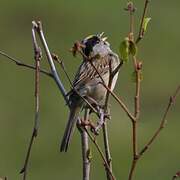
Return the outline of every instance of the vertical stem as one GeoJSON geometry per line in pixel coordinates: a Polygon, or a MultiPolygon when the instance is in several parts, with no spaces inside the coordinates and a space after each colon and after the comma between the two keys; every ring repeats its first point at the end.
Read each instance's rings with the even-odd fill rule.
{"type": "Polygon", "coordinates": [[[133,159],[131,166],[131,167],[129,175],[128,180],[132,180],[134,171],[137,163],[138,159],[133,159]]]}
{"type": "MultiPolygon", "coordinates": [[[[82,129],[80,130],[81,134],[82,150],[83,167],[83,180],[89,180],[90,178],[90,162],[89,155],[88,153],[90,152],[89,148],[88,135],[84,129],[82,129]]],[[[89,120],[89,109],[85,109],[84,119],[85,123],[89,120]]],[[[86,128],[85,126],[84,128],[86,128]]]]}
{"type": "Polygon", "coordinates": [[[39,21],[36,23],[34,20],[33,23],[36,28],[37,33],[38,32],[41,42],[43,46],[48,60],[51,70],[51,72],[56,83],[67,105],[69,105],[69,103],[66,91],[58,74],[56,70],[55,64],[54,63],[49,49],[44,35],[41,22],[39,21]]]}
{"type": "MultiPolygon", "coordinates": [[[[133,176],[134,171],[139,157],[138,156],[138,150],[137,129],[137,124],[139,119],[140,107],[140,79],[141,63],[137,61],[136,56],[133,56],[134,70],[136,74],[136,87],[134,101],[134,119],[132,122],[132,141],[133,155],[131,167],[128,180],[131,180],[133,176]]],[[[135,8],[132,2],[131,1],[128,5],[128,9],[130,14],[130,28],[129,39],[134,42],[134,14],[135,8]]]]}
{"type": "Polygon", "coordinates": [[[139,30],[139,34],[137,40],[136,39],[136,44],[140,42],[139,41],[143,38],[144,33],[143,28],[143,23],[146,16],[148,4],[150,0],[145,0],[145,3],[143,12],[141,20],[141,22],[139,30]]]}
{"type": "MultiPolygon", "coordinates": [[[[105,121],[102,127],[103,129],[103,134],[104,144],[105,154],[107,162],[109,166],[110,171],[112,171],[112,160],[110,151],[109,146],[108,133],[107,128],[107,124],[105,121]]],[[[106,170],[106,175],[108,180],[111,180],[112,178],[110,172],[109,174],[109,170],[106,170]]]]}
{"type": "Polygon", "coordinates": [[[135,65],[136,79],[136,86],[135,101],[135,108],[134,106],[135,110],[135,114],[134,115],[136,119],[139,119],[140,109],[140,83],[141,79],[140,74],[142,66],[141,68],[141,62],[137,62],[135,56],[134,58],[135,63],[136,67],[135,65]]]}
{"type": "Polygon", "coordinates": [[[23,168],[22,169],[20,172],[22,175],[23,173],[23,180],[26,180],[27,172],[28,165],[31,152],[32,147],[34,140],[37,136],[38,132],[39,120],[39,90],[40,70],[40,64],[41,54],[41,50],[37,43],[35,33],[34,27],[33,25],[32,32],[33,44],[34,50],[35,68],[35,95],[35,114],[34,125],[31,138],[29,143],[27,152],[23,168]]]}
{"type": "Polygon", "coordinates": [[[133,159],[136,159],[134,157],[136,157],[137,153],[137,125],[136,121],[134,121],[132,122],[132,126],[133,136],[132,134],[133,138],[132,136],[133,139],[133,159]]]}
{"type": "MultiPolygon", "coordinates": [[[[104,122],[102,126],[103,132],[103,134],[104,148],[105,152],[106,160],[109,166],[110,171],[112,172],[112,160],[110,152],[109,142],[108,133],[107,124],[105,120],[105,116],[104,118],[104,122]]],[[[109,65],[109,77],[108,88],[111,89],[112,84],[114,76],[113,77],[112,70],[112,64],[110,63],[112,63],[110,60],[109,65]]],[[[104,113],[109,113],[107,112],[108,110],[108,104],[110,93],[111,92],[107,91],[105,102],[104,111],[104,113]]],[[[106,172],[107,180],[111,180],[112,179],[111,175],[107,169],[106,168],[106,172]]]]}

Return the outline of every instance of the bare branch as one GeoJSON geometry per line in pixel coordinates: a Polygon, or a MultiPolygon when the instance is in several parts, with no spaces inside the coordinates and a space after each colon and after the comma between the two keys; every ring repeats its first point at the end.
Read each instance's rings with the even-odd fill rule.
{"type": "MultiPolygon", "coordinates": [[[[139,119],[140,107],[140,80],[141,82],[140,75],[142,66],[140,66],[140,62],[137,61],[136,56],[137,55],[132,55],[132,57],[134,65],[134,69],[136,76],[136,90],[134,100],[134,121],[130,121],[132,122],[132,140],[133,156],[130,170],[128,180],[131,180],[133,176],[134,171],[138,160],[138,148],[137,131],[137,124],[139,119]]],[[[129,11],[130,21],[130,27],[129,40],[133,42],[134,44],[134,12],[136,8],[134,6],[132,2],[130,2],[129,1],[127,10],[129,11]]]]}
{"type": "MultiPolygon", "coordinates": [[[[103,134],[104,145],[106,160],[108,164],[111,171],[112,171],[112,160],[109,144],[108,131],[107,127],[107,123],[105,121],[102,127],[103,131],[103,134]]],[[[106,173],[107,177],[108,180],[111,180],[111,174],[110,174],[108,169],[106,169],[106,173]]]]}
{"type": "Polygon", "coordinates": [[[167,118],[166,120],[169,111],[173,104],[174,104],[176,99],[178,95],[179,92],[180,94],[180,85],[179,85],[174,94],[174,95],[169,98],[169,102],[163,116],[159,127],[155,132],[154,134],[147,143],[141,151],[140,150],[139,156],[141,156],[148,150],[151,145],[155,140],[158,136],[163,128],[164,128],[167,121],[167,118]]]}
{"type": "MultiPolygon", "coordinates": [[[[24,67],[28,69],[33,69],[34,70],[37,68],[35,66],[23,63],[19,60],[14,58],[11,56],[2,51],[0,51],[0,55],[1,55],[7,58],[16,64],[16,65],[24,67]]],[[[53,75],[49,72],[43,69],[40,69],[40,72],[50,77],[53,77],[53,75]]]]}
{"type": "Polygon", "coordinates": [[[68,80],[72,88],[73,86],[73,85],[69,76],[67,72],[64,64],[62,59],[59,58],[56,54],[52,54],[52,58],[60,65],[68,80]]]}
{"type": "Polygon", "coordinates": [[[61,80],[60,79],[60,78],[56,70],[56,68],[53,61],[51,54],[46,41],[43,31],[41,22],[40,21],[36,22],[34,21],[32,22],[35,28],[35,29],[39,35],[40,39],[45,51],[51,70],[52,75],[53,73],[53,77],[61,93],[62,94],[65,101],[68,106],[69,104],[69,103],[66,91],[61,80]]]}
{"type": "Polygon", "coordinates": [[[111,180],[116,180],[116,179],[113,174],[110,168],[105,156],[104,156],[103,152],[97,142],[95,138],[89,133],[87,129],[85,129],[86,132],[93,143],[98,151],[100,155],[104,162],[105,167],[109,172],[111,176],[111,180]]]}
{"type": "MultiPolygon", "coordinates": [[[[106,162],[107,161],[111,171],[112,171],[112,160],[110,150],[109,144],[108,133],[107,124],[105,120],[105,115],[104,117],[104,122],[102,127],[103,131],[103,136],[104,146],[106,158],[106,162]]],[[[110,63],[112,63],[110,60],[109,65],[109,77],[108,88],[111,89],[112,83],[115,73],[113,75],[112,72],[112,64],[110,63]]],[[[104,113],[107,113],[108,109],[108,104],[110,93],[111,92],[107,91],[105,101],[104,109],[104,113]]],[[[111,180],[111,176],[108,170],[106,170],[106,175],[108,180],[111,180]]],[[[121,67],[120,65],[119,68],[121,67]]]]}
{"type": "Polygon", "coordinates": [[[140,42],[140,41],[143,37],[144,36],[143,27],[144,20],[146,16],[148,5],[150,1],[151,0],[145,0],[145,3],[143,12],[141,20],[141,22],[139,30],[139,34],[136,40],[136,44],[140,42]]]}
{"type": "MultiPolygon", "coordinates": [[[[90,162],[91,164],[90,150],[88,140],[88,136],[85,130],[83,129],[87,127],[85,125],[84,128],[81,128],[81,125],[80,127],[78,123],[77,126],[79,130],[81,135],[82,151],[83,167],[83,180],[89,180],[90,178],[90,162]]],[[[84,119],[84,123],[87,123],[89,120],[89,109],[85,109],[84,119]]]]}
{"type": "Polygon", "coordinates": [[[39,80],[40,64],[40,60],[42,57],[42,53],[40,48],[37,43],[34,29],[34,25],[32,28],[32,35],[34,51],[35,66],[36,67],[35,74],[35,116],[34,127],[33,129],[31,138],[29,144],[26,156],[24,165],[21,171],[19,172],[23,174],[23,180],[26,180],[27,172],[28,165],[31,151],[34,140],[37,135],[38,131],[39,121],[39,80]]]}

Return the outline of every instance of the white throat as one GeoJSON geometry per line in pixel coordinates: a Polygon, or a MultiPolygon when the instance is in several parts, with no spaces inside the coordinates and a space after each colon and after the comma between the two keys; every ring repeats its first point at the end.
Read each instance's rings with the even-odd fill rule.
{"type": "Polygon", "coordinates": [[[99,56],[103,57],[110,53],[111,52],[112,52],[108,44],[104,44],[104,43],[102,40],[101,42],[97,44],[93,47],[92,56],[101,55],[99,56]]]}

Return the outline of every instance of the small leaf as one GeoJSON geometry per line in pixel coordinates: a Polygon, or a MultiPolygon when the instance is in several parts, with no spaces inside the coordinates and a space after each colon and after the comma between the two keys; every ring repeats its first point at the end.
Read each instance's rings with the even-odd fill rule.
{"type": "Polygon", "coordinates": [[[143,32],[145,33],[147,29],[148,23],[150,22],[151,18],[149,16],[148,18],[144,18],[143,25],[143,32]]]}
{"type": "Polygon", "coordinates": [[[124,41],[121,42],[120,47],[119,49],[122,60],[126,62],[129,60],[129,38],[126,37],[124,40],[124,41]]]}
{"type": "Polygon", "coordinates": [[[136,56],[137,52],[138,48],[137,50],[137,46],[133,41],[129,41],[129,52],[132,56],[136,56]]]}

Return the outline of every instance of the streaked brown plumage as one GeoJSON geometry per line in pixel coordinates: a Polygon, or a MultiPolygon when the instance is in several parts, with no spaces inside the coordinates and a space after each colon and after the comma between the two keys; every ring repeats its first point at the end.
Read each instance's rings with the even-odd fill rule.
{"type": "MultiPolygon", "coordinates": [[[[102,79],[98,75],[100,74],[104,81],[106,85],[108,85],[109,79],[109,65],[111,60],[111,67],[113,71],[117,67],[119,63],[119,59],[117,55],[110,50],[109,43],[100,35],[95,35],[84,39],[82,42],[86,47],[82,50],[87,57],[91,57],[91,61],[99,72],[99,74],[96,71],[92,66],[90,62],[84,59],[77,72],[75,78],[73,82],[73,86],[75,90],[71,90],[69,98],[70,102],[70,113],[68,121],[61,144],[60,151],[67,151],[68,146],[79,114],[82,109],[86,104],[82,98],[78,94],[85,98],[88,97],[95,100],[99,104],[97,105],[103,106],[107,90],[102,84],[102,79]],[[76,90],[78,93],[77,95],[76,90]]],[[[111,89],[113,90],[118,76],[118,72],[113,79],[111,89]]]]}

